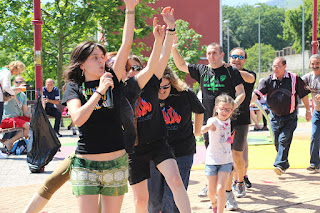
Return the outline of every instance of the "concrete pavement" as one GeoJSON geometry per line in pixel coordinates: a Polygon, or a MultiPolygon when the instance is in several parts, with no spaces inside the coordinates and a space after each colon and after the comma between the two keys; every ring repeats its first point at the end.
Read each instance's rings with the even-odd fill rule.
{"type": "MultiPolygon", "coordinates": [[[[285,174],[280,177],[276,176],[272,169],[249,169],[248,174],[253,186],[247,190],[247,197],[238,199],[239,210],[234,212],[268,212],[309,213],[320,212],[320,173],[313,174],[305,169],[289,169],[285,174]]],[[[48,175],[56,168],[61,161],[62,153],[58,154],[54,160],[47,165],[44,173],[36,174],[30,174],[26,161],[26,156],[11,156],[7,159],[0,159],[0,213],[4,213],[21,212],[48,175]]],[[[70,181],[57,191],[43,211],[49,213],[60,212],[78,212],[76,200],[72,193],[70,181]]],[[[208,208],[209,202],[208,198],[199,198],[197,195],[206,183],[206,178],[203,170],[192,170],[188,192],[190,199],[192,208],[192,212],[213,212],[208,208]]],[[[128,194],[126,194],[121,212],[125,213],[134,212],[133,196],[130,186],[128,194]]],[[[77,137],[72,136],[72,132],[62,128],[61,133],[65,136],[60,139],[64,146],[77,140],[77,137]]],[[[303,123],[298,125],[297,133],[295,136],[310,134],[311,130],[303,123]]],[[[67,152],[71,152],[72,148],[70,146],[67,152]]],[[[294,156],[294,153],[289,154],[294,156]]]]}

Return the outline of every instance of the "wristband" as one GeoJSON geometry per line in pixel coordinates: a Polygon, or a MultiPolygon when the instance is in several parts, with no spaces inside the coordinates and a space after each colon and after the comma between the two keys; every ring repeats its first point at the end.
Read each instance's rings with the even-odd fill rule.
{"type": "Polygon", "coordinates": [[[171,32],[175,32],[175,28],[171,29],[170,28],[166,28],[166,30],[171,32]]]}
{"type": "Polygon", "coordinates": [[[95,90],[95,93],[99,94],[101,97],[103,96],[99,91],[95,90]]]}
{"type": "Polygon", "coordinates": [[[234,101],[236,104],[238,108],[239,104],[237,100],[234,100],[234,101]]]}
{"type": "Polygon", "coordinates": [[[135,14],[135,11],[131,11],[125,10],[125,13],[128,14],[135,14]]]}

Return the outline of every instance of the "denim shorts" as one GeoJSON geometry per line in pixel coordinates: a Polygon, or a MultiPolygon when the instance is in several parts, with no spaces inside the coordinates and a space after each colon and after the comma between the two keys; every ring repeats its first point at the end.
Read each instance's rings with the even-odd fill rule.
{"type": "Polygon", "coordinates": [[[94,195],[99,194],[107,196],[120,196],[125,194],[128,190],[128,158],[127,153],[121,157],[110,161],[93,161],[81,158],[75,156],[72,160],[72,168],[70,174],[70,178],[72,185],[73,190],[73,194],[77,196],[82,195],[94,195]]]}
{"type": "Polygon", "coordinates": [[[231,163],[226,163],[228,164],[216,165],[207,165],[206,163],[205,168],[205,175],[208,176],[214,176],[218,175],[218,172],[227,172],[231,174],[233,166],[233,164],[231,163]]]}

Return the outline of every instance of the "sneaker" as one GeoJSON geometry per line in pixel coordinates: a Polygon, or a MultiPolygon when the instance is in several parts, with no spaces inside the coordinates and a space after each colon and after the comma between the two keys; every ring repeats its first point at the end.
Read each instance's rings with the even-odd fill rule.
{"type": "Polygon", "coordinates": [[[319,173],[320,171],[319,166],[312,165],[308,167],[307,170],[310,171],[317,173],[319,173]]]}
{"type": "Polygon", "coordinates": [[[251,188],[252,186],[251,182],[249,180],[247,174],[245,177],[244,175],[244,180],[246,187],[247,188],[251,188]]]}
{"type": "Polygon", "coordinates": [[[236,191],[236,196],[237,198],[241,198],[246,196],[245,185],[243,182],[241,183],[237,183],[236,185],[236,189],[235,193],[236,191]]]}
{"type": "Polygon", "coordinates": [[[0,159],[5,159],[9,158],[9,155],[5,153],[4,154],[1,150],[0,152],[0,159]]]}
{"type": "Polygon", "coordinates": [[[62,137],[62,135],[58,132],[56,132],[57,137],[62,137]]]}
{"type": "Polygon", "coordinates": [[[285,169],[284,171],[281,167],[275,167],[274,170],[275,173],[280,176],[285,173],[285,169]]]}
{"type": "Polygon", "coordinates": [[[207,184],[202,190],[202,191],[198,193],[198,197],[207,197],[208,188],[207,184]]]}
{"type": "Polygon", "coordinates": [[[77,133],[75,127],[72,127],[73,135],[77,135],[77,133]]]}
{"type": "Polygon", "coordinates": [[[230,211],[232,211],[238,209],[238,207],[236,201],[234,197],[234,195],[232,191],[228,192],[226,192],[226,204],[225,208],[230,211]]]}
{"type": "Polygon", "coordinates": [[[235,191],[237,190],[236,185],[238,182],[236,179],[232,184],[232,190],[235,191]]]}

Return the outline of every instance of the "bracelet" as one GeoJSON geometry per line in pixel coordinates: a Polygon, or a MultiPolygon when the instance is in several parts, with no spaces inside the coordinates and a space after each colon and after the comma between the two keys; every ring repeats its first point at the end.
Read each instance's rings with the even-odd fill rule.
{"type": "Polygon", "coordinates": [[[166,28],[166,30],[171,32],[175,32],[175,28],[171,29],[170,28],[166,28]]]}
{"type": "Polygon", "coordinates": [[[95,90],[95,93],[99,94],[101,97],[103,96],[99,91],[95,90]]]}
{"type": "Polygon", "coordinates": [[[128,14],[135,14],[135,11],[131,11],[125,10],[125,13],[128,14]]]}
{"type": "Polygon", "coordinates": [[[310,110],[306,110],[306,114],[308,112],[312,112],[310,110]]]}
{"type": "Polygon", "coordinates": [[[238,108],[239,104],[237,100],[234,100],[234,101],[236,104],[238,108]]]}

